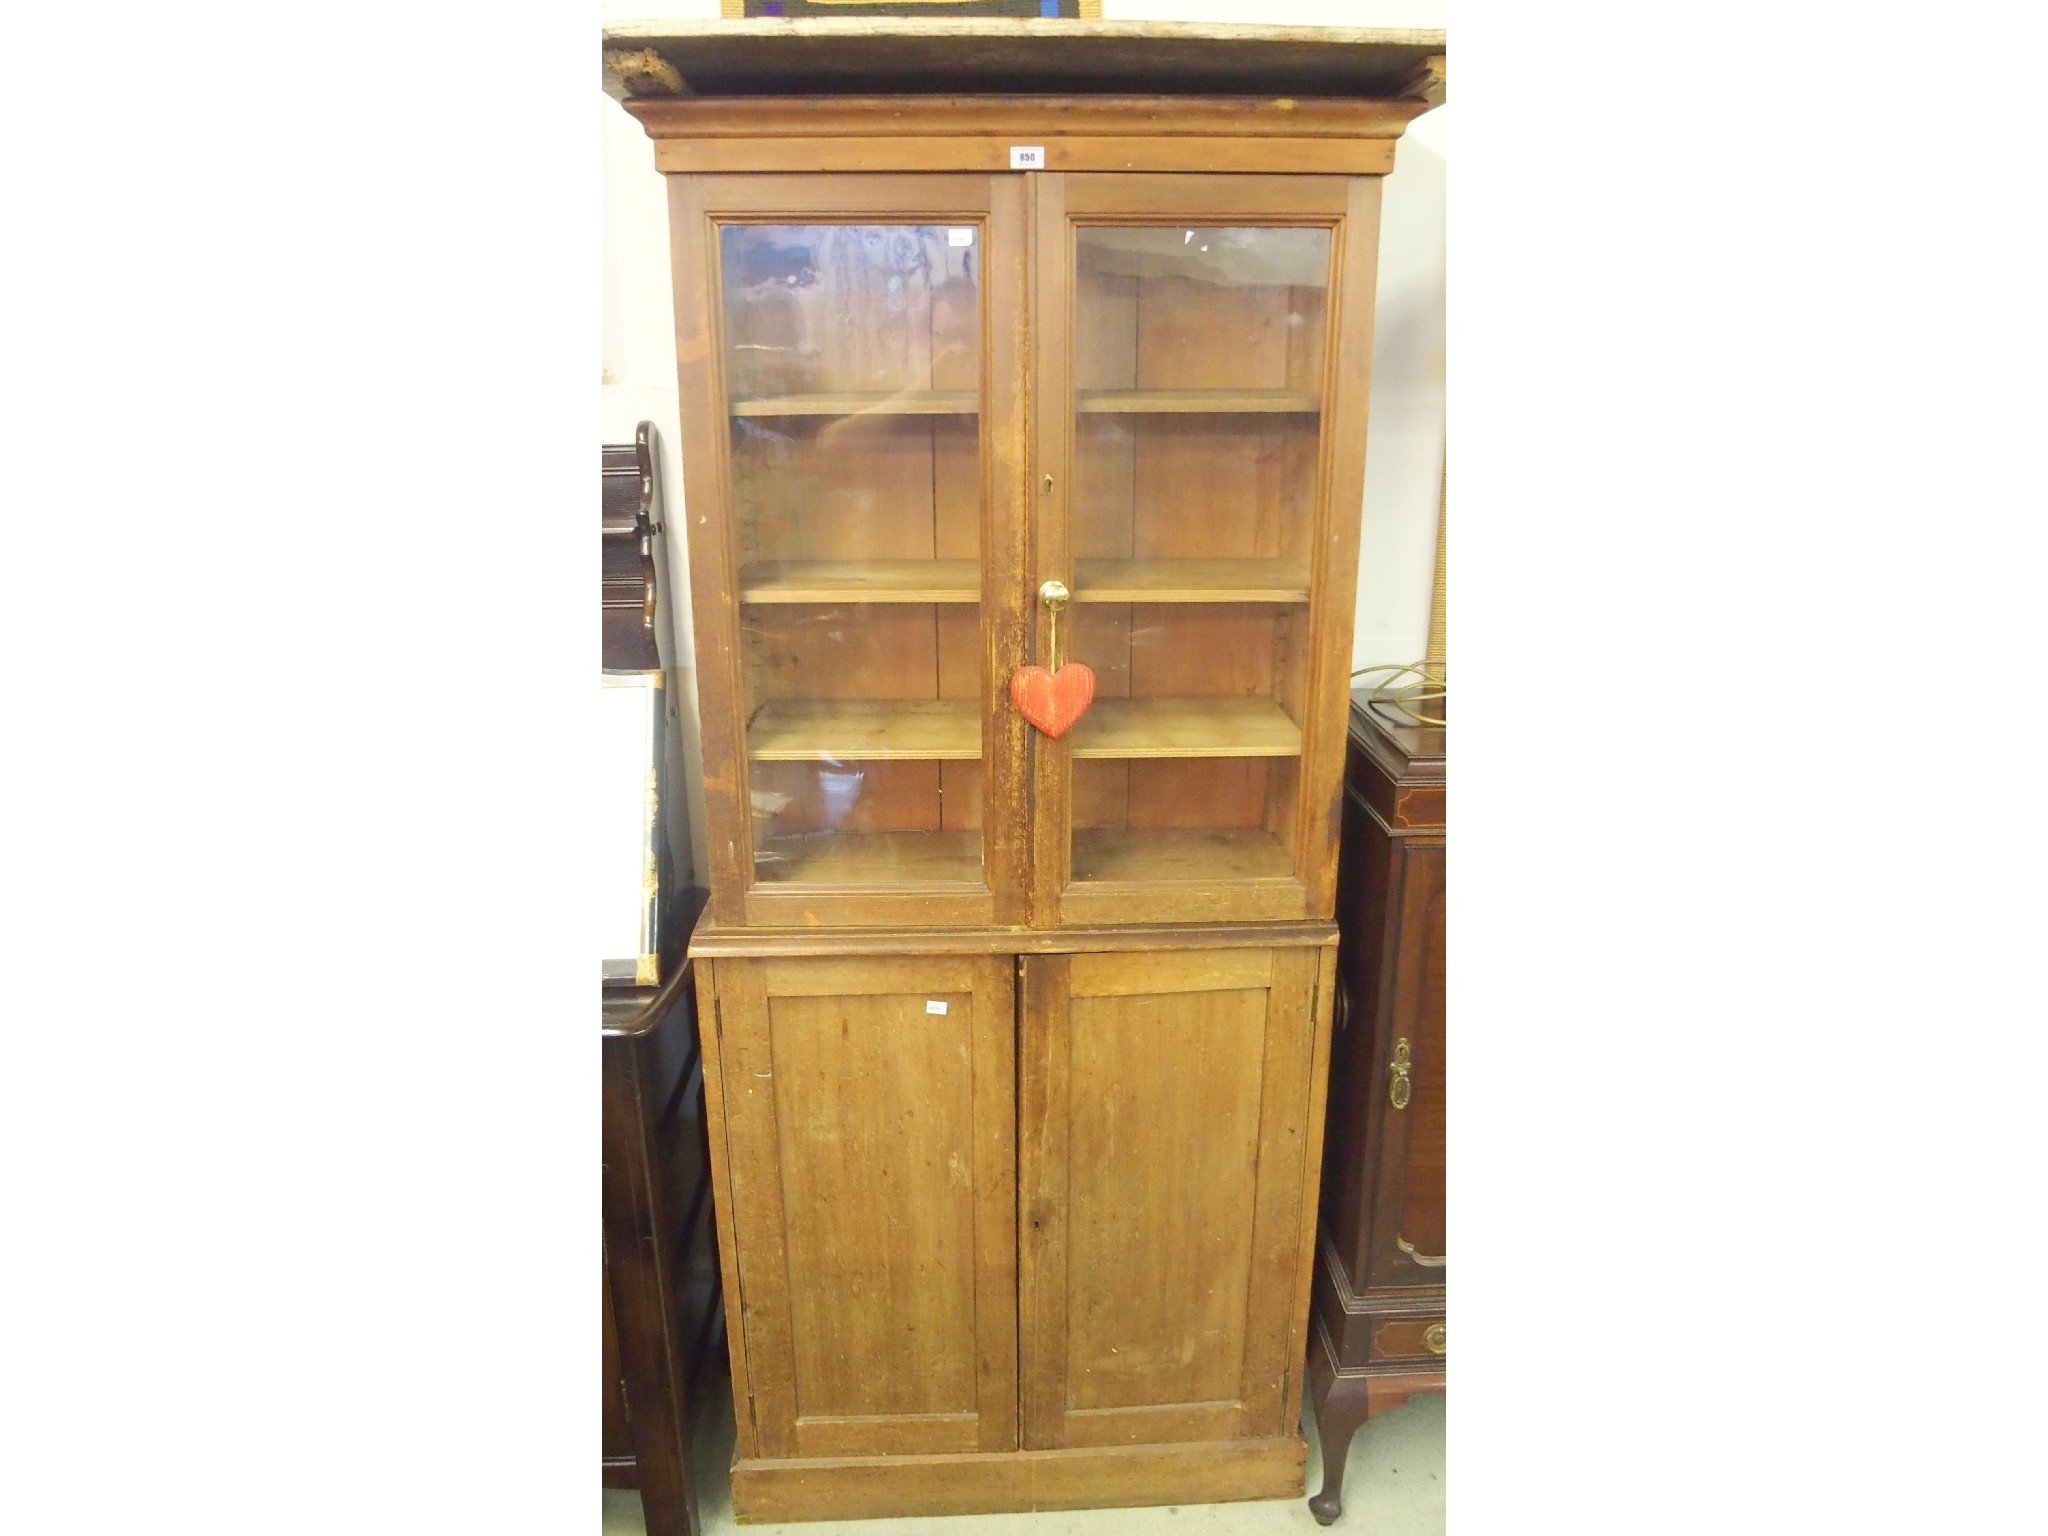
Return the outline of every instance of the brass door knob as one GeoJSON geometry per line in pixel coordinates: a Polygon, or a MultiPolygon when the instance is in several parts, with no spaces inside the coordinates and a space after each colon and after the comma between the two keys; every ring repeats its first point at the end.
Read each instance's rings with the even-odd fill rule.
{"type": "Polygon", "coordinates": [[[1430,1326],[1423,1335],[1423,1343],[1425,1348],[1435,1355],[1443,1357],[1446,1353],[1446,1330],[1444,1324],[1439,1323],[1430,1326]]]}

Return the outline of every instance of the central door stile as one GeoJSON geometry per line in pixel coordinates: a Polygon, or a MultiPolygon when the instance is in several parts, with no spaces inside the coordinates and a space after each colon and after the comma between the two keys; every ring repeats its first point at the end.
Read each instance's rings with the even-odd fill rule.
{"type": "Polygon", "coordinates": [[[1032,518],[1029,277],[1033,255],[1028,178],[1019,174],[990,177],[990,237],[986,251],[989,330],[983,349],[992,440],[985,462],[988,478],[983,487],[983,548],[988,552],[982,574],[984,755],[989,768],[985,791],[987,876],[997,924],[1023,926],[1030,916],[1032,851],[1031,761],[1033,732],[1009,701],[1009,679],[1027,660],[1029,612],[1026,599],[1032,518]]]}
{"type": "MultiPolygon", "coordinates": [[[[1072,501],[1071,413],[1067,397],[1071,341],[1069,235],[1064,174],[1034,171],[1026,177],[1031,190],[1031,340],[1034,371],[1030,403],[1033,462],[1027,493],[1031,509],[1031,565],[1019,594],[1027,604],[1032,659],[1049,668],[1057,661],[1051,654],[1050,614],[1034,599],[1040,585],[1052,579],[1072,585],[1069,524],[1072,501]]],[[[1058,927],[1062,892],[1068,881],[1070,864],[1071,774],[1069,745],[1028,728],[1031,739],[1031,926],[1058,927]]]]}

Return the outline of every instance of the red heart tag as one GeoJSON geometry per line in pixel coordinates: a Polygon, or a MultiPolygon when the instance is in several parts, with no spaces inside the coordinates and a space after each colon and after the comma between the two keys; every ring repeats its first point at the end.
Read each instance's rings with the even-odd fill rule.
{"type": "Polygon", "coordinates": [[[1052,673],[1037,665],[1022,666],[1013,676],[1010,685],[1011,697],[1022,714],[1041,732],[1055,739],[1063,737],[1085,713],[1093,699],[1096,681],[1093,671],[1087,665],[1071,661],[1052,673]]]}

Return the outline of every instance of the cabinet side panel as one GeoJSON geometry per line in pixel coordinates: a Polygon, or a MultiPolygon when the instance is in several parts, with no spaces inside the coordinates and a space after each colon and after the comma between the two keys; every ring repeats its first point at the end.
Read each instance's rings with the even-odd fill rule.
{"type": "Polygon", "coordinates": [[[1322,1207],[1329,1234],[1353,1284],[1363,1286],[1369,1267],[1373,1136],[1384,1101],[1384,1061],[1390,1041],[1383,1028],[1390,1003],[1387,990],[1391,961],[1386,927],[1390,889],[1397,847],[1367,809],[1360,776],[1374,771],[1361,755],[1353,752],[1344,803],[1344,827],[1338,895],[1339,947],[1337,984],[1345,997],[1341,1029],[1334,1031],[1331,1052],[1322,1207]]]}
{"type": "Polygon", "coordinates": [[[694,960],[702,1050],[706,1124],[729,1363],[732,1377],[736,1432],[736,1454],[744,1457],[760,1454],[752,1401],[744,1328],[745,1311],[739,1269],[739,1248],[734,1220],[721,1025],[722,979],[737,962],[694,960]]]}
{"type": "Polygon", "coordinates": [[[602,1363],[603,1386],[602,1450],[607,1476],[611,1476],[613,1465],[631,1462],[633,1455],[624,1391],[622,1367],[617,1337],[608,1253],[604,1262],[602,1363]]]}

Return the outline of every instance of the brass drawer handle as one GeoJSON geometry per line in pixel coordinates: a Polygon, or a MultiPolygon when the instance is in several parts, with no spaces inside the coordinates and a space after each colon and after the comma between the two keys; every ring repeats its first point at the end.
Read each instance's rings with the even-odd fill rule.
{"type": "Polygon", "coordinates": [[[1446,1331],[1444,1323],[1431,1325],[1423,1335],[1423,1345],[1432,1354],[1443,1357],[1446,1353],[1446,1331]]]}
{"type": "Polygon", "coordinates": [[[1405,1254],[1418,1265],[1423,1267],[1438,1268],[1446,1267],[1446,1255],[1431,1255],[1421,1253],[1403,1237],[1396,1233],[1396,1248],[1405,1254]]]}
{"type": "Polygon", "coordinates": [[[1394,1111],[1404,1110],[1410,1102],[1412,1091],[1410,1076],[1411,1060],[1411,1043],[1405,1036],[1396,1041],[1390,1069],[1391,1073],[1388,1089],[1389,1102],[1394,1111]]]}

